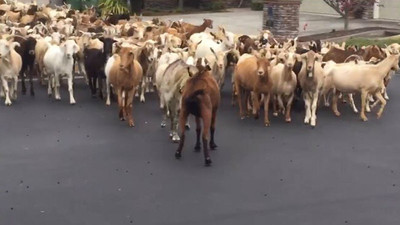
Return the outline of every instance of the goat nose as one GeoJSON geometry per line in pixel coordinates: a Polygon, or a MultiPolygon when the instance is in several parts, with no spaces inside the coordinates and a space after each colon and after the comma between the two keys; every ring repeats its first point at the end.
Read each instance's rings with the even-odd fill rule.
{"type": "Polygon", "coordinates": [[[313,68],[310,66],[308,66],[308,70],[311,70],[313,68]]]}
{"type": "Polygon", "coordinates": [[[263,71],[258,71],[258,75],[261,75],[259,76],[263,75],[263,71]]]}

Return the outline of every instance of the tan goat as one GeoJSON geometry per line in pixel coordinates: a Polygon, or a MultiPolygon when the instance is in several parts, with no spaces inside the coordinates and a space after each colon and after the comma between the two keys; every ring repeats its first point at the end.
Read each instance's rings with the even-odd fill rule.
{"type": "Polygon", "coordinates": [[[325,77],[323,69],[321,65],[322,59],[321,55],[317,54],[313,51],[308,51],[310,52],[305,53],[300,56],[300,60],[302,61],[302,66],[301,70],[298,75],[298,79],[299,83],[302,88],[302,93],[305,104],[305,116],[304,123],[309,124],[313,127],[317,126],[316,125],[316,113],[318,100],[323,90],[324,82],[325,77]]]}
{"type": "Polygon", "coordinates": [[[271,81],[273,84],[271,93],[274,98],[274,116],[278,116],[277,104],[279,104],[279,107],[285,115],[286,122],[291,122],[291,107],[294,96],[294,92],[296,88],[297,82],[297,78],[294,72],[293,73],[293,68],[297,60],[298,55],[292,52],[283,52],[278,55],[277,63],[279,63],[272,67],[271,74],[271,81]],[[284,102],[286,99],[286,106],[284,106],[284,102]]]}
{"type": "Polygon", "coordinates": [[[348,64],[336,64],[333,62],[328,62],[324,69],[327,76],[327,80],[331,83],[334,93],[332,107],[333,112],[336,116],[340,116],[337,106],[338,95],[338,91],[345,93],[360,92],[361,94],[361,109],[360,116],[363,121],[367,121],[368,120],[365,114],[368,94],[375,96],[381,103],[381,107],[377,114],[377,118],[381,117],[386,104],[386,101],[382,95],[382,90],[384,87],[384,79],[391,70],[397,71],[399,68],[399,55],[389,55],[388,57],[376,65],[347,63],[348,64]]]}

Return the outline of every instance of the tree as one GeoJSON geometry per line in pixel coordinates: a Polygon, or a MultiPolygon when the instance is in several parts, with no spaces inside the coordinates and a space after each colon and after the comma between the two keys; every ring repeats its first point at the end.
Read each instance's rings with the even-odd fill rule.
{"type": "Polygon", "coordinates": [[[348,30],[349,24],[349,18],[351,14],[357,10],[364,9],[369,8],[367,7],[372,7],[376,1],[377,0],[322,0],[326,3],[344,18],[344,29],[348,30]]]}
{"type": "Polygon", "coordinates": [[[184,4],[184,0],[179,0],[178,5],[179,10],[183,10],[184,4]]]}
{"type": "Polygon", "coordinates": [[[131,9],[131,13],[134,13],[138,15],[141,15],[145,5],[145,0],[128,0],[130,1],[131,9]]]}

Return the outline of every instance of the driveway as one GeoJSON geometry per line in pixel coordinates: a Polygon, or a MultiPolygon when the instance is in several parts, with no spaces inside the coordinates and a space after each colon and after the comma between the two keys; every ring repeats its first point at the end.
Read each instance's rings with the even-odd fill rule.
{"type": "Polygon", "coordinates": [[[400,154],[399,123],[400,100],[400,79],[395,77],[389,87],[390,100],[382,119],[376,120],[374,114],[368,114],[370,121],[363,123],[350,109],[349,105],[339,105],[343,116],[337,119],[330,110],[323,107],[319,108],[317,128],[313,129],[302,124],[304,111],[301,105],[294,107],[292,124],[286,124],[283,118],[272,118],[271,128],[264,127],[261,120],[248,119],[240,120],[237,107],[231,107],[229,85],[222,91],[222,101],[217,120],[216,142],[220,147],[211,153],[214,164],[209,168],[204,167],[202,154],[193,152],[195,137],[194,129],[187,132],[183,158],[178,161],[173,157],[177,146],[169,141],[167,129],[160,127],[161,115],[156,94],[149,94],[146,104],[134,103],[135,128],[128,128],[126,122],[119,122],[116,103],[107,108],[101,100],[91,98],[89,88],[79,79],[75,85],[77,105],[69,106],[66,85],[62,86],[62,101],[58,102],[47,96],[45,87],[36,86],[36,97],[22,96],[10,107],[0,106],[0,225],[7,225],[103,225],[144,224],[149,225],[210,224],[221,225],[265,224],[286,225],[334,224],[391,225],[400,225],[400,154]]]}

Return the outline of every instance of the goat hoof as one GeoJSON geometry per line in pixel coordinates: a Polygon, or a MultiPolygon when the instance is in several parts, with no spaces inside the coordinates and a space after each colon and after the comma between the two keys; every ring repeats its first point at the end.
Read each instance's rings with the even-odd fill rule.
{"type": "Polygon", "coordinates": [[[368,118],[366,117],[361,117],[361,119],[363,122],[367,122],[368,120],[368,118]]]}
{"type": "Polygon", "coordinates": [[[270,127],[270,122],[265,122],[265,124],[264,124],[266,127],[270,127]]]}
{"type": "Polygon", "coordinates": [[[377,113],[377,119],[380,119],[382,115],[382,113],[377,113]]]}
{"type": "Polygon", "coordinates": [[[134,127],[135,125],[133,121],[129,121],[128,125],[130,126],[128,127],[134,127]]]}
{"type": "Polygon", "coordinates": [[[179,136],[175,134],[175,135],[172,136],[172,140],[174,143],[178,143],[180,141],[180,137],[179,136]]]}
{"type": "Polygon", "coordinates": [[[278,113],[277,112],[273,112],[273,116],[277,117],[278,115],[278,113]]]}
{"type": "Polygon", "coordinates": [[[33,92],[30,93],[31,96],[35,96],[35,93],[33,92]]]}
{"type": "Polygon", "coordinates": [[[200,144],[196,144],[194,148],[195,152],[200,152],[201,149],[201,145],[200,144]]]}
{"type": "Polygon", "coordinates": [[[121,120],[119,121],[125,121],[125,118],[123,117],[118,118],[121,120]]]}
{"type": "Polygon", "coordinates": [[[211,166],[212,162],[213,161],[209,158],[206,158],[205,161],[205,166],[208,166],[206,167],[211,166]]]}
{"type": "Polygon", "coordinates": [[[241,116],[240,119],[243,120],[247,117],[244,116],[241,116]]]}
{"type": "Polygon", "coordinates": [[[175,152],[175,158],[177,159],[181,159],[182,155],[181,156],[181,152],[177,152],[179,151],[175,152]]]}
{"type": "Polygon", "coordinates": [[[166,123],[164,122],[161,123],[161,128],[162,128],[166,127],[166,123]]]}
{"type": "Polygon", "coordinates": [[[341,115],[341,113],[337,111],[335,112],[334,113],[336,117],[340,117],[341,115]]]}
{"type": "Polygon", "coordinates": [[[255,120],[259,119],[259,115],[257,114],[255,114],[253,115],[255,120]]]}
{"type": "Polygon", "coordinates": [[[214,143],[210,143],[210,149],[212,150],[216,150],[218,146],[214,143]]]}
{"type": "Polygon", "coordinates": [[[286,123],[291,123],[291,118],[287,118],[285,119],[286,123]]]}

